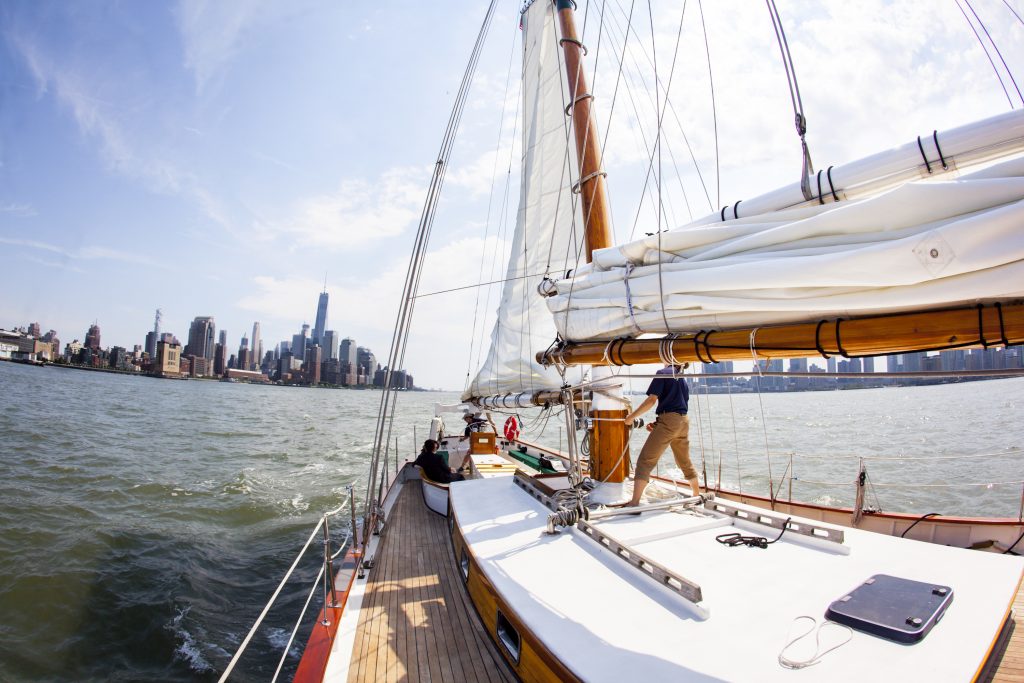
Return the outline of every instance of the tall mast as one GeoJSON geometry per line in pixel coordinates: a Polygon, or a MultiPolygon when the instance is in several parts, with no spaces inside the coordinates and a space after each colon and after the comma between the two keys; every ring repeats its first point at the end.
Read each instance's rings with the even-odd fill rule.
{"type": "MultiPolygon", "coordinates": [[[[555,0],[561,33],[560,43],[564,52],[569,97],[580,177],[577,181],[584,223],[586,262],[591,262],[594,250],[611,247],[612,241],[610,217],[596,123],[592,111],[592,96],[589,92],[583,67],[584,47],[577,34],[574,19],[575,3],[571,0],[555,0]]],[[[621,399],[621,387],[610,388],[600,393],[594,392],[590,417],[594,420],[591,439],[590,476],[594,481],[620,483],[626,478],[629,469],[628,434],[622,419],[628,414],[621,399]]],[[[594,375],[596,379],[609,374],[607,369],[594,367],[594,375]]]]}
{"type": "Polygon", "coordinates": [[[585,242],[586,262],[591,262],[593,250],[612,246],[611,225],[596,122],[592,113],[592,96],[589,92],[583,66],[583,45],[577,35],[574,19],[575,3],[571,0],[555,0],[562,38],[560,42],[564,52],[570,105],[580,176],[578,183],[585,229],[585,242]]]}

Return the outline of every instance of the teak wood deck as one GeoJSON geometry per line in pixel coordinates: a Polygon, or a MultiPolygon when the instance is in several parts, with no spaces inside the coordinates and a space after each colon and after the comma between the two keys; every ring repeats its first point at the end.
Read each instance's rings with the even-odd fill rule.
{"type": "Polygon", "coordinates": [[[356,636],[348,681],[476,681],[511,682],[515,679],[483,628],[465,589],[459,568],[452,553],[446,519],[426,509],[419,481],[409,481],[404,484],[390,516],[376,555],[378,561],[369,578],[356,636]]]}

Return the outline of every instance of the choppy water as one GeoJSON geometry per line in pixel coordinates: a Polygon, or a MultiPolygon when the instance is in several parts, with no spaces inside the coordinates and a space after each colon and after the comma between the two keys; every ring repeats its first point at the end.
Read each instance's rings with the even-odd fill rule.
{"type": "MultiPolygon", "coordinates": [[[[179,382],[0,363],[0,680],[213,680],[218,675],[294,558],[320,513],[337,505],[349,483],[363,487],[379,393],[254,386],[199,381],[179,382]]],[[[1017,516],[1022,487],[998,483],[1022,478],[1024,378],[932,387],[762,396],[715,396],[695,402],[694,445],[703,444],[709,477],[716,479],[720,458],[723,483],[736,485],[736,446],[744,459],[740,471],[744,490],[763,493],[767,488],[766,435],[776,481],[795,452],[795,497],[837,503],[849,502],[853,485],[833,489],[806,482],[851,482],[859,455],[915,456],[1003,453],[996,457],[950,460],[868,461],[883,508],[928,512],[1017,516]],[[887,481],[931,484],[996,483],[991,487],[887,488],[887,481]]],[[[268,680],[320,561],[314,552],[284,593],[237,670],[237,680],[268,680]]],[[[435,401],[454,401],[455,395],[412,393],[402,395],[397,430],[401,452],[413,451],[413,424],[422,439],[435,401]]],[[[559,420],[551,420],[542,441],[557,444],[559,420]]],[[[297,662],[297,648],[286,667],[286,681],[297,662]]]]}

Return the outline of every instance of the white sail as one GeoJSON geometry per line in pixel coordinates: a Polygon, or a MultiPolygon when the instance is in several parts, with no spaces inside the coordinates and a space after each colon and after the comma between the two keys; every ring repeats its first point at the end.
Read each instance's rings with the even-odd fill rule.
{"type": "Polygon", "coordinates": [[[569,121],[565,113],[567,95],[564,70],[561,66],[554,3],[534,2],[523,15],[523,157],[519,207],[506,278],[488,355],[477,375],[465,390],[463,398],[558,388],[562,382],[556,371],[539,365],[534,358],[535,352],[548,346],[555,337],[555,327],[537,287],[547,273],[556,278],[565,274],[567,262],[576,263],[576,245],[572,244],[573,226],[582,226],[576,200],[569,189],[578,176],[575,152],[570,150],[569,121]]]}
{"type": "MultiPolygon", "coordinates": [[[[833,170],[833,178],[859,173],[859,183],[892,188],[875,193],[838,193],[842,202],[803,202],[796,185],[741,204],[738,219],[729,207],[725,221],[702,219],[682,228],[594,253],[594,262],[555,284],[558,292],[547,301],[561,336],[576,341],[807,321],[829,316],[850,316],[914,310],[1024,296],[1024,159],[1011,157],[1022,152],[1023,112],[1012,112],[974,126],[992,139],[970,141],[946,152],[947,171],[933,179],[893,182],[893,173],[928,177],[920,155],[915,164],[903,148],[833,170]],[[1006,161],[957,178],[955,167],[990,156],[997,147],[1006,161]]],[[[957,132],[958,140],[970,138],[966,128],[957,132]]],[[[943,171],[936,155],[935,170],[943,171]]]]}

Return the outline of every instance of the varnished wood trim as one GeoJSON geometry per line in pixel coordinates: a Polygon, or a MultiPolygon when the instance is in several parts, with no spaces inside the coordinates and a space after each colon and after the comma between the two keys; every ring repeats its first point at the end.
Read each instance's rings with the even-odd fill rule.
{"type": "Polygon", "coordinates": [[[323,678],[341,619],[358,572],[358,565],[362,555],[361,550],[350,548],[341,564],[340,571],[351,571],[346,587],[340,591],[336,591],[339,603],[333,607],[325,606],[320,612],[308,639],[293,679],[293,683],[320,683],[323,678]],[[322,625],[325,619],[329,620],[328,626],[322,625]]]}
{"type": "MultiPolygon", "coordinates": [[[[519,617],[513,607],[500,596],[494,586],[483,571],[472,549],[465,541],[456,517],[451,536],[452,547],[456,562],[460,560],[461,552],[464,548],[470,559],[469,575],[466,582],[471,601],[486,630],[507,663],[520,679],[527,682],[550,683],[581,681],[563,663],[548,650],[519,617]],[[497,637],[497,613],[499,609],[505,617],[518,632],[520,637],[520,657],[518,663],[513,661],[497,637]]],[[[454,509],[449,512],[454,515],[454,509]]]]}

